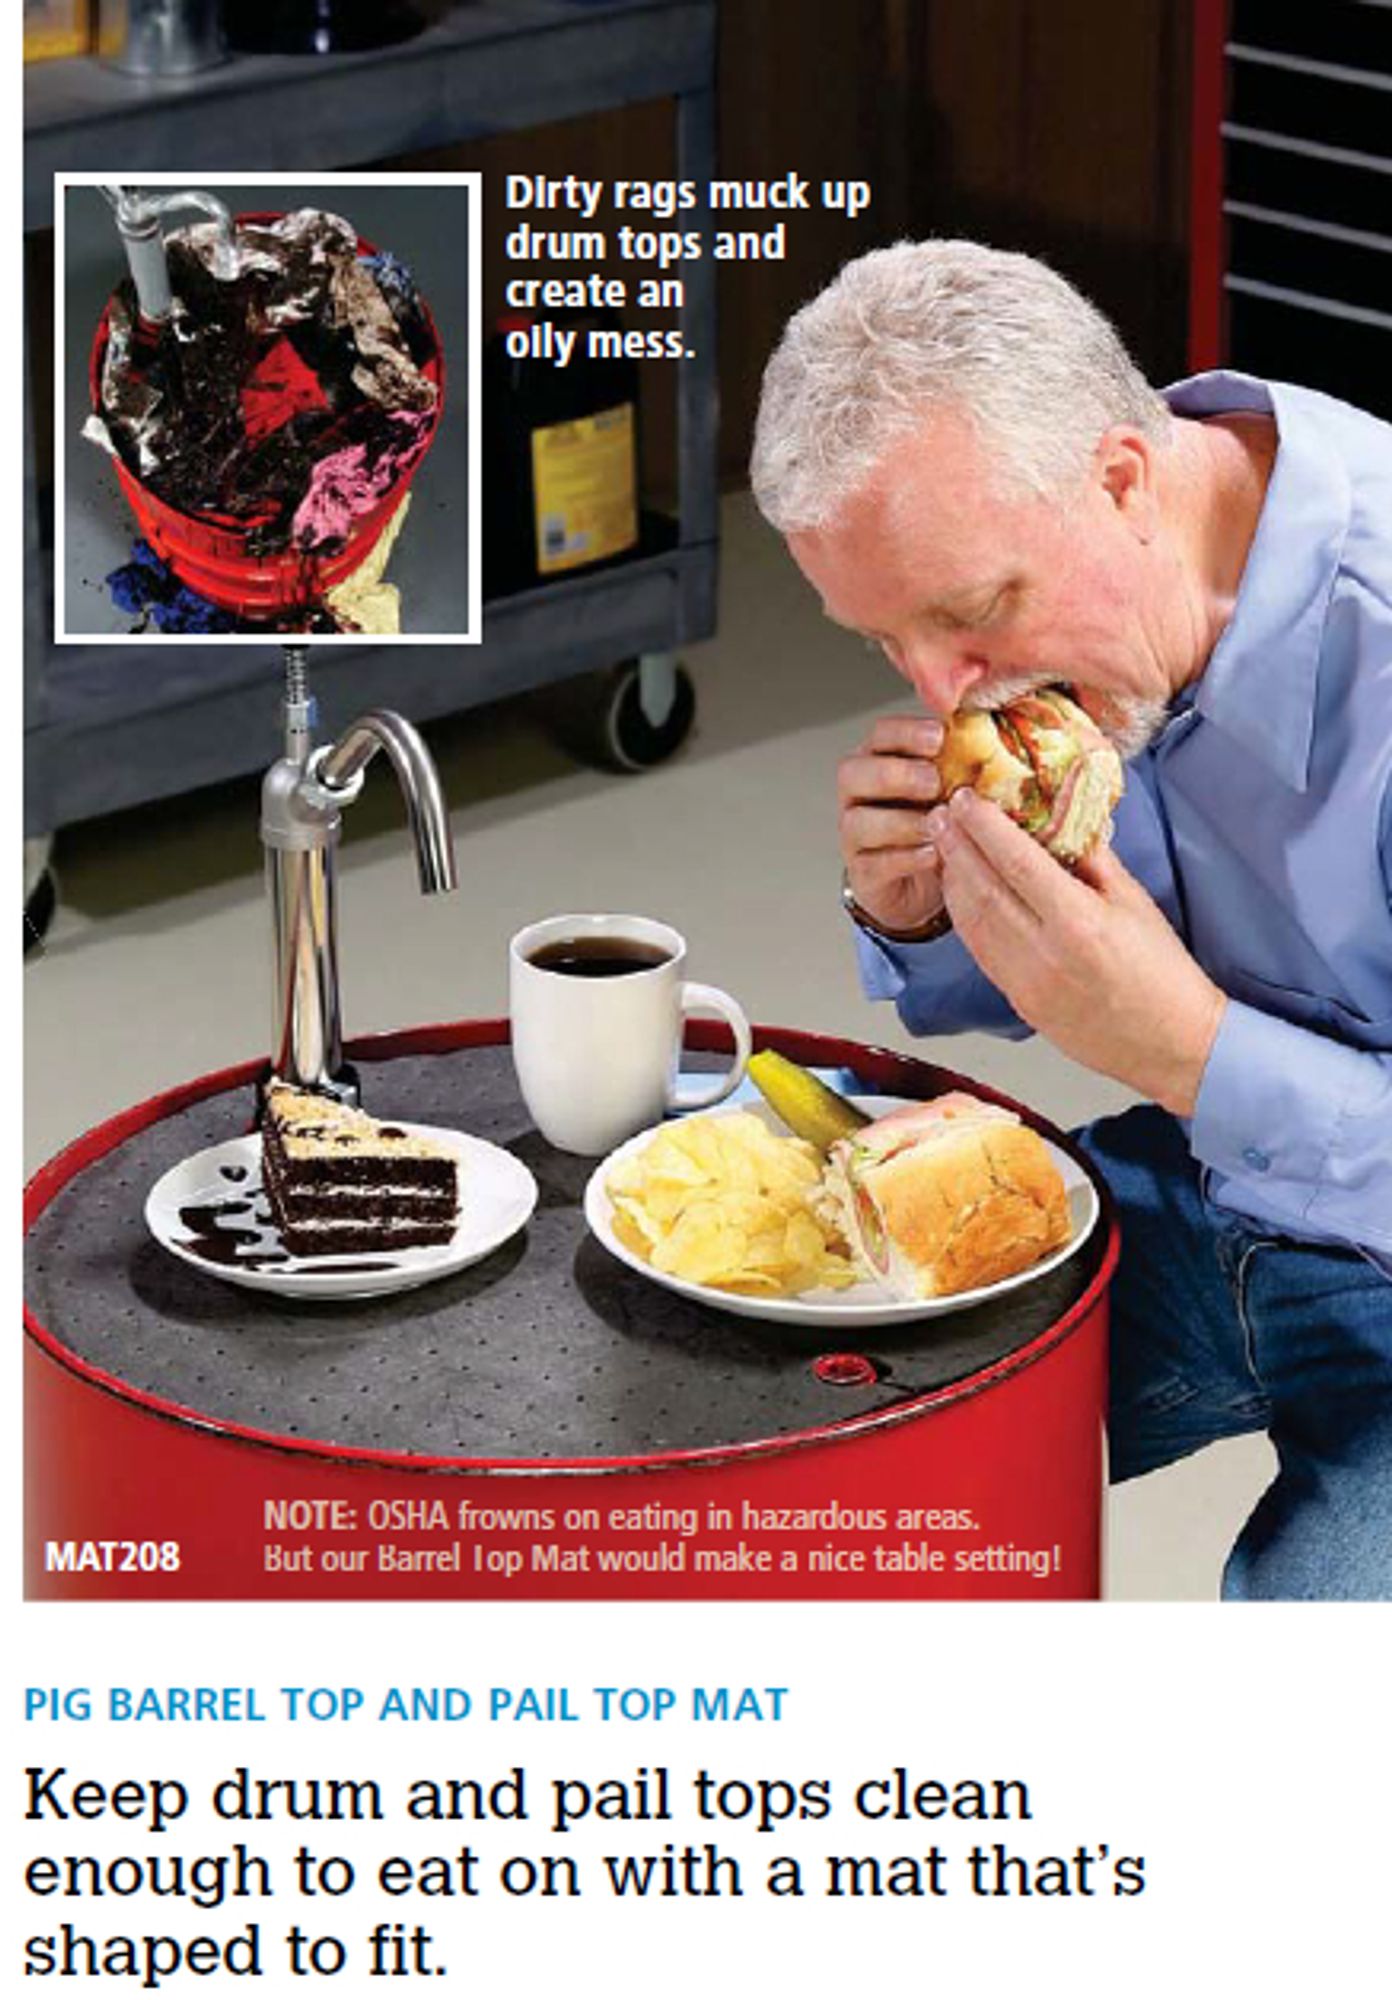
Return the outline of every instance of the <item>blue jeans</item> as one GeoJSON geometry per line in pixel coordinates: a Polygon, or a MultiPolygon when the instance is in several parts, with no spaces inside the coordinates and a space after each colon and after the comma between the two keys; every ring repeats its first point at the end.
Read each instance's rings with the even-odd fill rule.
{"type": "Polygon", "coordinates": [[[1109,1431],[1112,1478],[1118,1482],[1150,1471],[1224,1437],[1265,1430],[1278,1454],[1279,1471],[1242,1530],[1223,1573],[1224,1597],[1275,1599],[1392,1599],[1392,1283],[1357,1252],[1295,1241],[1235,1217],[1207,1201],[1181,1126],[1157,1107],[1143,1106],[1085,1127],[1077,1136],[1106,1177],[1121,1213],[1122,1253],[1112,1293],[1112,1371],[1109,1431]]]}

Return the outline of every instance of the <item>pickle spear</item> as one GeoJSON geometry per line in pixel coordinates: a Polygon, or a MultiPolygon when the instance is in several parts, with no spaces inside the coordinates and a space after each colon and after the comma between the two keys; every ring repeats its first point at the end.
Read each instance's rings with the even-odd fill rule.
{"type": "Polygon", "coordinates": [[[751,1057],[747,1073],[770,1106],[796,1136],[807,1141],[824,1154],[833,1144],[871,1122],[868,1117],[817,1077],[774,1050],[763,1050],[751,1057]]]}

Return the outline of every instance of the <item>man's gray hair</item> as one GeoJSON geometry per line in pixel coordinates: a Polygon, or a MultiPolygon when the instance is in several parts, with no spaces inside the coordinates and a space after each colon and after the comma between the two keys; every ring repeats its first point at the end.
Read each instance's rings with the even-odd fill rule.
{"type": "Polygon", "coordinates": [[[764,373],[751,467],[753,493],[766,518],[783,533],[822,527],[842,510],[897,441],[917,428],[932,410],[947,407],[963,413],[998,459],[1004,488],[1059,494],[1083,477],[1100,436],[1114,424],[1132,425],[1159,443],[1169,435],[1169,408],[1134,365],[1111,323],[1066,281],[1037,259],[960,240],[931,240],[872,251],[847,264],[831,284],[791,319],[764,373]]]}

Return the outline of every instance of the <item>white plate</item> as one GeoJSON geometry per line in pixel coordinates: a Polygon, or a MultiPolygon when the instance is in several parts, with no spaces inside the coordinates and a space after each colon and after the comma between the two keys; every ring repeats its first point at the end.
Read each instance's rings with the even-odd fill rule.
{"type": "Polygon", "coordinates": [[[409,1133],[443,1142],[455,1152],[459,1167],[461,1216],[449,1243],[399,1250],[305,1258],[258,1266],[256,1257],[283,1253],[274,1223],[257,1223],[254,1215],[267,1213],[261,1186],[261,1141],[251,1134],[201,1151],[164,1174],[147,1198],[145,1214],[150,1231],[165,1248],[204,1273],[247,1288],[300,1298],[349,1299],[406,1291],[458,1271],[490,1254],[528,1221],[538,1200],[537,1184],[525,1165],[500,1147],[462,1133],[392,1121],[409,1133]],[[198,1248],[197,1231],[180,1213],[187,1208],[216,1207],[245,1200],[249,1208],[212,1217],[214,1241],[226,1243],[228,1258],[198,1248]],[[236,1231],[251,1231],[251,1240],[240,1243],[236,1231]]]}
{"type": "MultiPolygon", "coordinates": [[[[647,1279],[674,1292],[735,1315],[794,1324],[825,1326],[829,1331],[913,1321],[958,1311],[1035,1281],[1076,1252],[1095,1226],[1101,1206],[1090,1178],[1072,1156],[1045,1140],[1051,1158],[1063,1177],[1073,1223],[1071,1241],[1025,1271],[991,1285],[940,1297],[904,1301],[868,1279],[840,1291],[822,1288],[788,1297],[739,1294],[660,1273],[619,1240],[613,1230],[613,1205],[605,1187],[611,1169],[647,1145],[661,1128],[656,1126],[630,1140],[609,1156],[592,1175],[585,1190],[585,1216],[595,1235],[614,1256],[647,1279]]],[[[857,1095],[851,1100],[872,1119],[910,1103],[910,1099],[857,1095]]],[[[729,1116],[735,1110],[753,1110],[775,1133],[786,1137],[787,1128],[765,1104],[746,1103],[698,1115],[729,1116]]]]}

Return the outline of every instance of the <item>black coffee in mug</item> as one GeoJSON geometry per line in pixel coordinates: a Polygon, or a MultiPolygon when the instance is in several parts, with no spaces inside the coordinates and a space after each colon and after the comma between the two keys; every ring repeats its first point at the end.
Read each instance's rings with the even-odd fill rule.
{"type": "Polygon", "coordinates": [[[556,940],[540,947],[528,955],[528,962],[540,969],[566,976],[591,979],[619,977],[652,970],[670,961],[671,953],[662,947],[628,937],[595,935],[556,940]]]}
{"type": "Polygon", "coordinates": [[[686,945],[679,932],[655,919],[613,912],[559,914],[521,928],[508,947],[512,1055],[524,1102],[543,1138],[560,1151],[589,1157],[602,1156],[673,1111],[705,1109],[726,1098],[744,1073],[752,1032],[736,1001],[716,987],[685,979],[686,945]],[[709,1084],[678,1086],[677,1074],[686,1018],[695,1012],[715,1013],[727,1022],[735,1038],[736,1061],[709,1084]]]}

